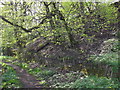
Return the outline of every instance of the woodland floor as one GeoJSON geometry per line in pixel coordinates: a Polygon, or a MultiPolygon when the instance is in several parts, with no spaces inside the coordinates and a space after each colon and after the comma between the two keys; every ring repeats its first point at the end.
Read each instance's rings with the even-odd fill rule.
{"type": "MultiPolygon", "coordinates": [[[[30,73],[26,71],[28,70],[21,68],[23,67],[18,66],[18,62],[19,64],[21,63],[22,65],[22,62],[18,60],[15,59],[15,60],[8,62],[10,61],[4,60],[6,61],[2,60],[2,61],[13,68],[16,72],[18,77],[19,77],[19,79],[22,84],[22,88],[46,88],[46,86],[45,84],[41,84],[39,83],[43,80],[41,79],[42,80],[37,80],[39,79],[37,78],[41,76],[36,77],[35,75],[28,74],[30,73]]],[[[102,64],[106,62],[104,62],[101,64],[101,62],[97,62],[98,64],[95,64],[91,62],[90,64],[89,62],[82,65],[87,69],[88,75],[88,76],[92,75],[96,76],[94,75],[98,75],[100,77],[104,77],[108,76],[112,77],[113,76],[116,77],[116,76],[119,77],[118,74],[114,75],[115,74],[111,75],[112,74],[107,71],[111,71],[109,72],[113,71],[110,69],[113,68],[110,65],[111,65],[113,64],[108,65],[110,64],[109,63],[107,64],[102,64]],[[99,63],[100,65],[98,65],[99,63]],[[107,66],[110,66],[110,67],[109,67],[107,66]]],[[[74,68],[72,67],[72,69],[70,68],[70,71],[68,67],[67,70],[59,69],[61,70],[58,70],[59,68],[58,69],[54,67],[50,68],[49,66],[49,69],[55,69],[51,71],[56,71],[60,73],[61,75],[62,76],[62,75],[65,76],[65,77],[60,77],[59,75],[59,78],[55,80],[57,80],[57,82],[63,83],[61,82],[71,81],[71,79],[67,78],[66,79],[67,75],[63,73],[66,73],[68,70],[68,72],[73,71],[75,71],[73,69],[76,71],[79,70],[80,70],[80,66],[79,64],[79,68],[76,64],[74,67],[74,68]],[[60,71],[62,70],[62,72],[60,71]],[[62,78],[62,80],[60,79],[62,78]]],[[[47,84],[48,84],[51,86],[52,85],[56,84],[56,82],[53,83],[53,80],[54,78],[51,76],[48,77],[52,77],[50,80],[47,76],[46,82],[47,80],[47,84]],[[52,80],[51,82],[49,81],[52,80]]],[[[29,64],[30,66],[27,68],[33,69],[35,67],[36,67],[37,63],[36,62],[34,67],[34,64],[32,64],[33,66],[33,68],[32,67],[30,63],[29,64]]],[[[114,61],[117,59],[116,58],[109,56],[110,59],[111,57],[110,61],[113,60],[114,62],[116,62],[114,61]],[[115,59],[115,60],[114,60],[112,59],[115,59]]],[[[76,82],[74,80],[76,80],[76,76],[77,78],[76,74],[74,78],[74,76],[72,77],[71,77],[73,80],[72,82],[76,82]]],[[[103,45],[105,46],[108,47],[106,46],[110,43],[105,44],[107,45],[103,45]]],[[[117,67],[116,65],[118,64],[115,64],[115,65],[112,66],[115,67],[113,66],[117,67]]],[[[111,51],[113,55],[114,55],[114,52],[111,51]]],[[[107,57],[106,60],[109,60],[107,57]]],[[[103,46],[102,44],[101,48],[103,46]]],[[[57,72],[56,76],[58,74],[57,72]]],[[[45,74],[44,77],[46,76],[45,74]]],[[[102,50],[104,50],[103,48],[102,50]]],[[[117,54],[116,52],[115,54],[117,54]]],[[[48,85],[47,86],[48,87],[49,87],[48,85]]],[[[82,71],[82,68],[81,70],[82,71]]]]}
{"type": "Polygon", "coordinates": [[[39,85],[39,80],[35,79],[37,78],[35,77],[34,76],[27,73],[27,71],[21,68],[20,67],[9,62],[5,62],[6,64],[12,67],[13,67],[17,74],[19,78],[19,79],[21,82],[23,86],[23,88],[44,88],[40,83],[39,85]]]}

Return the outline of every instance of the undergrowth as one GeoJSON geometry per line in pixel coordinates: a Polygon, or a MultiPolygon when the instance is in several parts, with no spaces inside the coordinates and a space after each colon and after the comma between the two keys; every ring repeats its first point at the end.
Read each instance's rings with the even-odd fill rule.
{"type": "Polygon", "coordinates": [[[16,72],[13,68],[9,66],[4,63],[2,65],[2,72],[1,76],[2,80],[2,83],[0,87],[3,88],[21,88],[22,86],[21,82],[20,82],[18,77],[17,76],[16,72]]]}
{"type": "MultiPolygon", "coordinates": [[[[110,51],[106,53],[102,53],[98,55],[90,55],[92,56],[88,59],[90,60],[97,64],[100,63],[108,65],[112,67],[113,67],[114,71],[115,69],[118,70],[118,67],[120,63],[119,60],[119,55],[118,54],[120,50],[120,47],[118,41],[115,40],[115,41],[106,40],[108,41],[105,41],[113,44],[111,47],[111,49],[110,47],[108,51],[110,51]]],[[[105,47],[108,48],[108,46],[105,47]]],[[[103,49],[103,51],[104,51],[104,50],[103,49]]]]}
{"type": "MultiPolygon", "coordinates": [[[[115,81],[114,81],[110,78],[102,77],[90,76],[88,77],[87,77],[83,79],[77,79],[74,83],[74,84],[69,87],[71,88],[118,88],[119,86],[118,82],[119,84],[118,80],[116,84],[115,81]]],[[[79,90],[80,89],[78,89],[78,90],[79,90]]]]}
{"type": "Polygon", "coordinates": [[[35,69],[30,69],[29,68],[28,73],[33,75],[37,77],[38,78],[36,79],[41,81],[38,83],[43,84],[47,86],[47,79],[55,74],[57,72],[50,70],[44,70],[46,69],[42,70],[41,68],[33,68],[35,69]]]}

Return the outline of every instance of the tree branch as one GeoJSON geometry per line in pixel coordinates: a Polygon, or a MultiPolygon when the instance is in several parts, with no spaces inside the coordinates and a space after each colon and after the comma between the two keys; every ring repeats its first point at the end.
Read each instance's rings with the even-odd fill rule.
{"type": "Polygon", "coordinates": [[[4,21],[8,23],[13,26],[18,27],[25,31],[26,32],[32,32],[33,29],[37,29],[41,27],[39,26],[44,23],[46,19],[50,19],[51,17],[57,15],[51,12],[49,12],[49,8],[47,7],[52,3],[48,3],[50,4],[44,2],[44,6],[45,4],[47,11],[47,15],[43,18],[45,19],[41,19],[43,20],[39,23],[39,25],[33,27],[28,29],[23,27],[24,26],[21,26],[10,21],[3,16],[0,15],[0,18],[4,21]]]}
{"type": "Polygon", "coordinates": [[[1,19],[6,22],[13,26],[18,27],[25,31],[26,32],[32,32],[33,29],[37,29],[41,27],[39,25],[44,23],[44,21],[48,18],[46,17],[42,20],[38,26],[35,26],[29,29],[27,29],[19,25],[15,24],[12,22],[8,20],[2,16],[0,16],[1,19]]]}

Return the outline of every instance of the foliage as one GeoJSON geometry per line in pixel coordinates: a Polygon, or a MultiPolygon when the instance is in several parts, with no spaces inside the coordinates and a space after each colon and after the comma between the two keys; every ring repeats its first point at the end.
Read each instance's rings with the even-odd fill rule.
{"type": "Polygon", "coordinates": [[[23,62],[24,63],[20,63],[18,64],[21,68],[25,69],[29,69],[29,65],[28,64],[23,62]]]}
{"type": "MultiPolygon", "coordinates": [[[[87,42],[87,45],[94,43],[92,42],[96,39],[95,37],[97,33],[100,34],[104,32],[110,31],[115,27],[110,27],[110,25],[109,24],[116,20],[116,11],[117,9],[113,7],[108,4],[87,2],[78,2],[80,3],[74,2],[57,2],[59,3],[54,2],[48,3],[50,2],[40,2],[34,3],[36,2],[30,2],[30,3],[25,1],[23,2],[17,2],[13,3],[12,1],[10,2],[2,2],[4,3],[2,7],[1,18],[1,19],[6,22],[2,22],[2,32],[3,36],[1,48],[3,48],[3,50],[4,54],[9,55],[7,52],[11,52],[10,56],[15,55],[19,58],[19,59],[24,60],[25,53],[31,53],[32,51],[27,52],[25,47],[26,47],[29,42],[34,41],[34,39],[42,37],[46,39],[44,40],[49,40],[56,45],[62,45],[66,47],[70,47],[79,48],[79,47],[81,43],[86,44],[87,42]],[[34,6],[35,8],[32,7],[34,6]]],[[[33,56],[35,56],[34,52],[33,54],[32,52],[33,56]]],[[[33,60],[32,58],[31,61],[33,60]]]]}
{"type": "Polygon", "coordinates": [[[75,81],[75,83],[70,87],[73,88],[118,88],[119,87],[119,83],[118,82],[116,83],[111,79],[105,78],[107,77],[101,77],[91,76],[83,79],[79,79],[75,81]]]}
{"type": "Polygon", "coordinates": [[[15,60],[16,58],[15,57],[7,56],[0,56],[0,61],[7,62],[11,62],[15,60]]]}
{"type": "Polygon", "coordinates": [[[20,78],[18,78],[16,73],[12,67],[6,65],[5,64],[3,68],[4,74],[3,72],[1,78],[2,76],[2,86],[0,87],[5,88],[21,88],[22,86],[20,81],[18,79],[20,78]]]}
{"type": "Polygon", "coordinates": [[[36,76],[38,72],[41,72],[41,69],[39,68],[33,68],[35,69],[30,69],[27,71],[31,74],[35,75],[36,76]]]}
{"type": "Polygon", "coordinates": [[[61,74],[55,74],[51,77],[48,79],[48,85],[49,83],[50,87],[55,88],[78,88],[78,89],[79,90],[79,88],[114,88],[118,88],[119,86],[118,80],[109,78],[103,77],[92,76],[84,77],[80,75],[80,72],[69,72],[71,73],[61,74]]]}
{"type": "Polygon", "coordinates": [[[0,87],[3,88],[21,88],[22,86],[21,82],[20,82],[15,70],[11,67],[9,66],[5,63],[4,62],[12,62],[15,58],[10,56],[0,56],[0,65],[2,66],[1,79],[2,79],[1,86],[0,87]],[[3,62],[1,61],[5,61],[3,62]]]}
{"type": "Polygon", "coordinates": [[[119,58],[118,53],[120,49],[120,46],[118,45],[118,41],[114,40],[115,41],[111,40],[108,40],[104,42],[109,43],[110,43],[111,46],[109,47],[110,46],[106,46],[104,47],[110,48],[106,50],[106,53],[102,53],[96,56],[96,55],[91,56],[90,59],[91,60],[95,62],[96,64],[99,63],[106,64],[113,67],[113,71],[117,71],[118,70],[119,60],[118,62],[119,58]]]}
{"type": "Polygon", "coordinates": [[[50,77],[55,74],[55,72],[50,70],[43,70],[37,74],[39,75],[37,76],[46,78],[50,77]]]}
{"type": "Polygon", "coordinates": [[[50,70],[42,70],[39,66],[39,68],[30,69],[27,71],[31,74],[34,74],[32,75],[39,77],[37,78],[41,78],[45,79],[49,77],[50,77],[55,74],[55,72],[50,70]]]}
{"type": "MultiPolygon", "coordinates": [[[[116,14],[120,10],[109,3],[91,2],[44,2],[38,1],[28,2],[25,0],[23,1],[4,1],[0,3],[0,19],[1,23],[0,27],[2,35],[0,38],[2,42],[0,46],[1,50],[5,56],[0,57],[1,61],[11,62],[14,64],[18,65],[22,68],[28,70],[28,73],[38,77],[41,81],[40,84],[47,84],[46,80],[48,80],[51,87],[74,88],[116,88],[118,85],[111,81],[113,80],[105,77],[87,77],[83,74],[84,77],[81,76],[82,68],[80,72],[73,72],[62,74],[64,70],[59,74],[54,71],[48,69],[44,69],[40,67],[31,67],[29,62],[35,61],[40,64],[43,64],[50,67],[55,66],[51,64],[59,64],[65,66],[70,63],[70,68],[75,68],[71,66],[86,64],[83,66],[89,66],[87,62],[87,57],[88,59],[90,55],[90,59],[94,64],[104,65],[112,67],[114,71],[118,70],[118,52],[120,48],[117,41],[107,41],[109,47],[109,43],[111,48],[108,48],[106,53],[101,53],[98,55],[91,55],[96,52],[103,41],[116,36],[118,28],[117,18],[120,16],[116,14]],[[11,57],[5,57],[7,56],[13,56],[11,57]],[[14,62],[15,58],[17,62],[14,62]]],[[[18,84],[16,73],[12,68],[3,63],[4,70],[3,77],[4,81],[3,83],[3,87],[19,87],[18,84]],[[7,77],[7,74],[12,75],[11,78],[7,77]],[[9,82],[10,84],[6,83],[9,82]]],[[[105,51],[107,46],[103,46],[102,50],[105,51]]],[[[68,68],[64,67],[67,72],[68,68]]]]}
{"type": "Polygon", "coordinates": [[[0,56],[0,60],[2,60],[12,58],[11,56],[0,56]]]}
{"type": "Polygon", "coordinates": [[[37,80],[40,80],[39,84],[41,84],[47,86],[48,86],[47,81],[47,79],[55,74],[55,72],[51,70],[42,70],[39,66],[39,68],[30,69],[29,68],[28,73],[33,75],[37,77],[37,80]]]}
{"type": "Polygon", "coordinates": [[[114,66],[118,66],[118,53],[106,53],[108,54],[101,55],[96,57],[96,56],[91,57],[93,58],[96,63],[101,63],[99,62],[103,63],[114,66]],[[94,59],[94,58],[95,58],[96,59],[94,59]]]}
{"type": "Polygon", "coordinates": [[[48,81],[48,85],[53,88],[70,88],[70,87],[76,80],[77,79],[82,79],[86,77],[88,76],[86,76],[82,73],[78,71],[74,72],[72,71],[64,74],[62,73],[55,74],[51,77],[48,77],[50,78],[46,81],[48,81]]]}

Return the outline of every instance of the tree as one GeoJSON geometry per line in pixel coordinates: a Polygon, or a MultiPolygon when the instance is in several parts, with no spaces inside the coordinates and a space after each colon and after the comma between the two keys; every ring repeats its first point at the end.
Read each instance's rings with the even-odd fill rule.
{"type": "MultiPolygon", "coordinates": [[[[19,49],[17,55],[22,56],[23,52],[26,50],[26,46],[29,45],[30,42],[39,39],[43,40],[40,38],[43,37],[48,43],[43,44],[43,46],[37,49],[35,52],[38,52],[44,47],[51,43],[61,46],[65,46],[65,48],[71,48],[75,49],[79,52],[86,55],[90,52],[91,47],[96,41],[101,39],[101,36],[104,40],[104,37],[112,32],[115,28],[114,26],[110,27],[111,23],[115,23],[116,17],[117,17],[115,12],[116,10],[114,7],[107,4],[95,2],[96,3],[88,2],[38,2],[40,1],[32,2],[25,2],[27,1],[21,2],[22,1],[16,2],[11,2],[13,1],[9,2],[3,2],[2,5],[3,5],[2,10],[4,12],[1,12],[0,18],[3,22],[1,24],[5,26],[3,28],[2,26],[3,36],[11,35],[14,39],[10,39],[10,46],[11,44],[12,48],[16,48],[19,49]],[[5,25],[9,26],[8,27],[6,32],[6,27],[5,25]],[[11,34],[7,32],[12,32],[11,34]]],[[[3,42],[5,46],[7,47],[8,46],[4,43],[9,42],[9,39],[4,37],[5,41],[3,42]]],[[[30,55],[34,54],[35,53],[31,53],[30,55]]],[[[111,36],[109,34],[108,38],[111,36]]]]}

